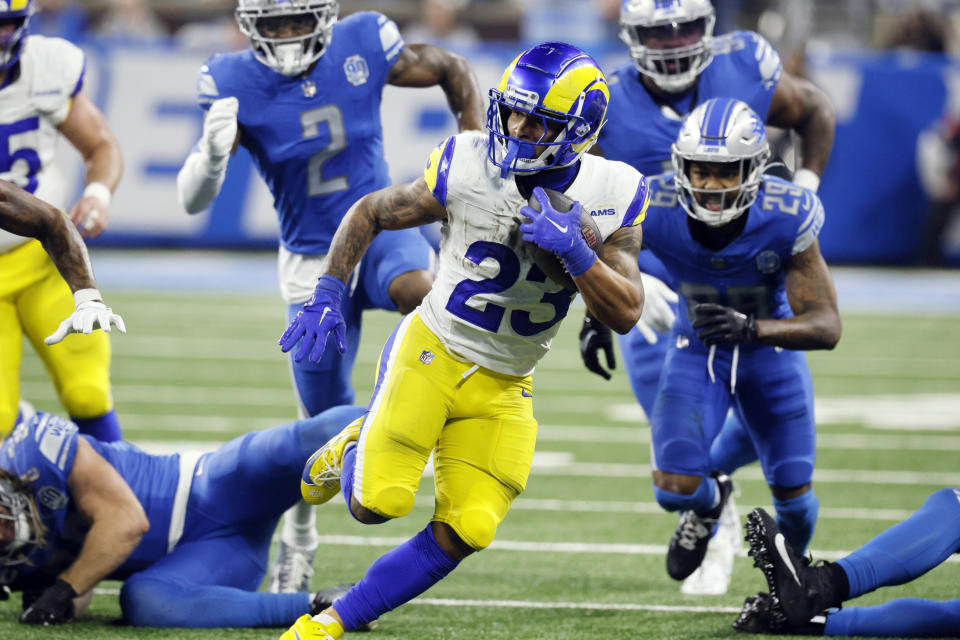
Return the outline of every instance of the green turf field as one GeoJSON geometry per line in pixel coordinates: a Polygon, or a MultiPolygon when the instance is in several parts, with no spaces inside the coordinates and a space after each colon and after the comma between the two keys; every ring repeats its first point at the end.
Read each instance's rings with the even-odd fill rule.
{"type": "MultiPolygon", "coordinates": [[[[370,639],[463,639],[707,638],[735,636],[730,625],[745,596],[758,592],[765,583],[748,558],[738,558],[729,594],[717,597],[685,597],[665,572],[663,552],[677,520],[654,503],[649,478],[649,432],[636,407],[622,369],[610,383],[583,370],[575,341],[580,312],[573,312],[535,376],[535,409],[541,425],[537,463],[526,491],[500,529],[494,547],[470,559],[422,599],[385,616],[370,639]]],[[[822,509],[813,546],[815,556],[830,558],[856,547],[916,509],[935,488],[960,486],[960,326],[956,316],[846,315],[839,349],[809,356],[817,392],[821,439],[815,483],[822,509]]],[[[278,297],[112,292],[109,301],[125,319],[129,334],[114,338],[113,382],[117,408],[127,437],[149,449],[195,441],[212,446],[240,433],[289,421],[294,416],[287,364],[275,343],[285,325],[278,297]]],[[[318,527],[325,539],[316,564],[315,587],[357,579],[379,553],[422,528],[431,513],[432,485],[428,478],[411,516],[372,528],[352,522],[339,499],[320,509],[318,527]]],[[[20,597],[0,605],[0,639],[215,638],[277,638],[280,630],[138,630],[118,625],[117,583],[105,583],[87,616],[63,629],[31,629],[16,624],[20,597]]],[[[863,597],[857,604],[872,604],[898,596],[958,598],[960,563],[947,563],[916,582],[863,597]]],[[[369,399],[378,349],[397,317],[379,312],[369,314],[354,376],[360,402],[369,399]]],[[[43,409],[60,410],[38,359],[26,348],[22,394],[43,409]]],[[[771,500],[756,465],[737,474],[741,513],[771,500]]]]}

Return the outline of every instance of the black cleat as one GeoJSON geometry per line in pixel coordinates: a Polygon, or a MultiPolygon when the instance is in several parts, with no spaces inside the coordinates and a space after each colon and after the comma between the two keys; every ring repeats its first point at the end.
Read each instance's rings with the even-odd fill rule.
{"type": "Polygon", "coordinates": [[[765,593],[760,593],[755,596],[746,597],[742,610],[732,625],[733,629],[741,633],[762,634],[824,635],[825,627],[825,616],[817,616],[805,623],[796,627],[778,626],[772,611],[772,603],[770,595],[765,593]]]}
{"type": "Polygon", "coordinates": [[[816,616],[827,609],[840,606],[844,597],[837,586],[831,581],[831,573],[827,565],[811,565],[810,560],[800,555],[789,546],[773,518],[761,508],[756,508],[748,515],[746,527],[746,539],[750,547],[749,553],[754,559],[754,565],[763,572],[769,587],[769,613],[775,628],[785,632],[796,633],[816,616]]]}
{"type": "Polygon", "coordinates": [[[666,561],[667,572],[674,580],[684,580],[700,566],[706,554],[709,541],[725,504],[733,489],[732,481],[726,474],[715,472],[710,476],[717,480],[720,493],[719,504],[708,514],[702,517],[691,511],[684,511],[670,541],[666,561]]]}
{"type": "MultiPolygon", "coordinates": [[[[346,594],[354,585],[354,583],[344,583],[320,591],[314,594],[311,600],[309,612],[310,616],[314,616],[322,612],[333,605],[334,602],[346,594]]],[[[359,628],[355,631],[370,631],[377,627],[377,621],[374,620],[359,628]]]]}

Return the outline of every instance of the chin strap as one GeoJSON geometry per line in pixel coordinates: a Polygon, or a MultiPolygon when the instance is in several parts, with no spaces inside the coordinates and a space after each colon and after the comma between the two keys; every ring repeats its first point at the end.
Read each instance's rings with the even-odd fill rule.
{"type": "Polygon", "coordinates": [[[500,168],[500,177],[505,180],[509,175],[518,156],[520,151],[520,143],[511,140],[507,142],[507,150],[503,160],[503,164],[500,168]]]}

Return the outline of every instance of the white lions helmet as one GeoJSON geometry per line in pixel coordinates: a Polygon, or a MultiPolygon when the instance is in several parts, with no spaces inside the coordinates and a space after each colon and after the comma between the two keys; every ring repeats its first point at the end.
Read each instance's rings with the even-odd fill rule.
{"type": "Polygon", "coordinates": [[[259,61],[286,76],[299,76],[322,56],[331,40],[332,30],[338,18],[339,4],[337,0],[240,0],[235,14],[240,29],[250,40],[253,53],[259,61]],[[267,35],[287,26],[302,27],[303,34],[290,37],[279,37],[267,35]]]}
{"type": "Polygon", "coordinates": [[[770,157],[771,152],[763,121],[746,103],[730,98],[715,98],[702,103],[684,119],[678,138],[672,146],[672,157],[679,202],[690,216],[711,226],[720,226],[737,218],[752,205],[756,198],[761,184],[763,171],[770,157]],[[690,169],[693,162],[704,163],[736,164],[739,171],[739,185],[724,189],[708,189],[696,188],[691,184],[690,169]]]}
{"type": "Polygon", "coordinates": [[[699,75],[713,60],[712,48],[715,13],[709,0],[622,0],[620,15],[620,37],[629,47],[631,56],[640,73],[650,78],[661,90],[671,93],[681,92],[691,87],[699,75]]]}
{"type": "Polygon", "coordinates": [[[0,468],[0,527],[13,532],[12,539],[4,541],[0,538],[0,567],[25,563],[33,549],[43,545],[43,526],[29,490],[16,478],[0,468]]]}

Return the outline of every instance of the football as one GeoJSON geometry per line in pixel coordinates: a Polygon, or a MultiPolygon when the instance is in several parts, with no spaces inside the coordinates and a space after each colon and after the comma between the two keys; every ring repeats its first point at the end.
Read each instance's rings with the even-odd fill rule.
{"type": "MultiPolygon", "coordinates": [[[[554,253],[541,248],[531,243],[532,258],[539,268],[553,281],[571,290],[577,290],[575,283],[563,264],[562,260],[554,253]]],[[[598,258],[603,258],[603,238],[597,224],[585,209],[581,216],[580,223],[581,234],[589,247],[597,254],[598,258]]],[[[563,193],[547,188],[542,188],[550,200],[552,207],[558,211],[563,212],[569,211],[574,204],[574,200],[563,193]]],[[[532,193],[528,200],[529,206],[537,211],[541,210],[540,204],[532,193]]]]}

